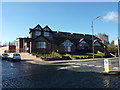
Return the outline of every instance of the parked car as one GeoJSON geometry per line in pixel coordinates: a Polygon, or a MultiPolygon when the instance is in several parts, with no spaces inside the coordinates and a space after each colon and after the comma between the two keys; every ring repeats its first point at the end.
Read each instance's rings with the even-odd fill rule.
{"type": "Polygon", "coordinates": [[[8,58],[8,60],[21,60],[21,58],[20,54],[14,53],[12,54],[10,54],[8,58]]]}
{"type": "Polygon", "coordinates": [[[8,55],[9,56],[7,53],[3,53],[2,55],[1,53],[2,60],[8,59],[8,55]]]}

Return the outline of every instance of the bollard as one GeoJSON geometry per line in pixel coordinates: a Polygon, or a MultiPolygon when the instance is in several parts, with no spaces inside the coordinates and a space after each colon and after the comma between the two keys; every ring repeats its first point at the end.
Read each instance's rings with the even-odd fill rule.
{"type": "Polygon", "coordinates": [[[108,72],[112,70],[112,66],[110,60],[106,59],[104,59],[104,66],[105,72],[108,72]]]}

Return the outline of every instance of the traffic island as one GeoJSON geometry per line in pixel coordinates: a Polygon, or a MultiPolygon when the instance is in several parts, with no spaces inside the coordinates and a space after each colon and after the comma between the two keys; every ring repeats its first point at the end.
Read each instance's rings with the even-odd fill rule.
{"type": "Polygon", "coordinates": [[[120,75],[120,70],[113,70],[108,72],[104,71],[102,72],[103,74],[108,75],[120,75]]]}
{"type": "MultiPolygon", "coordinates": [[[[107,59],[104,59],[104,69],[105,69],[102,73],[106,75],[120,75],[120,70],[119,69],[117,70],[113,70],[112,67],[111,61],[107,59]]],[[[119,67],[118,66],[118,68],[119,68],[119,67]]]]}

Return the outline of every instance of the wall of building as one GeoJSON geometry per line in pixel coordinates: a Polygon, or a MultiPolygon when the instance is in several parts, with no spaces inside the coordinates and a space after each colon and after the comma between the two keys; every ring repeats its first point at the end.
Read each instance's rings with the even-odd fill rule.
{"type": "Polygon", "coordinates": [[[95,52],[99,51],[104,52],[104,47],[100,46],[94,46],[94,52],[95,52]]]}
{"type": "Polygon", "coordinates": [[[8,52],[11,53],[16,52],[16,46],[12,45],[14,46],[9,46],[8,52]]]}
{"type": "Polygon", "coordinates": [[[4,51],[9,49],[9,46],[3,46],[5,47],[0,47],[0,54],[4,53],[4,51]]]}
{"type": "Polygon", "coordinates": [[[16,52],[16,46],[12,45],[10,46],[8,46],[0,47],[0,54],[5,53],[11,53],[16,52]]]}
{"type": "Polygon", "coordinates": [[[108,35],[100,33],[96,36],[102,40],[103,43],[105,41],[108,42],[108,35]]]}

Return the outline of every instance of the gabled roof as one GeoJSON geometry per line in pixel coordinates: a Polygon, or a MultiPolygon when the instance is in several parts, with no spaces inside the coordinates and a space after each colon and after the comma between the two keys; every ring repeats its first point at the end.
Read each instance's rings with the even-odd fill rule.
{"type": "Polygon", "coordinates": [[[105,46],[103,43],[96,39],[95,41],[94,39],[94,43],[98,42],[99,43],[103,46],[105,46]]]}
{"type": "Polygon", "coordinates": [[[38,23],[38,25],[33,28],[33,29],[42,30],[42,28],[38,23]]]}
{"type": "Polygon", "coordinates": [[[54,32],[53,35],[53,43],[58,44],[58,45],[62,43],[66,40],[70,40],[72,43],[76,44],[80,43],[79,42],[80,37],[78,38],[79,37],[74,35],[70,33],[65,34],[67,33],[58,32],[60,33],[54,32]]]}
{"type": "Polygon", "coordinates": [[[43,29],[45,31],[52,31],[48,26],[47,24],[43,29]]]}
{"type": "Polygon", "coordinates": [[[91,41],[90,43],[89,41],[84,39],[85,38],[83,38],[79,40],[79,43],[83,41],[84,41],[90,45],[91,45],[91,41]]]}
{"type": "Polygon", "coordinates": [[[30,33],[33,31],[38,31],[42,30],[42,28],[39,24],[33,28],[28,29],[30,30],[29,34],[30,33]]]}
{"type": "MultiPolygon", "coordinates": [[[[92,35],[86,34],[72,33],[68,32],[64,32],[52,31],[48,26],[47,24],[43,29],[39,24],[37,26],[32,29],[30,29],[31,31],[35,29],[36,31],[36,28],[41,28],[42,31],[47,31],[51,33],[52,34],[52,38],[48,38],[41,35],[37,37],[33,38],[35,39],[30,39],[33,41],[38,38],[41,37],[42,37],[48,40],[52,43],[59,45],[63,43],[64,41],[68,39],[69,40],[76,45],[80,44],[78,43],[84,40],[89,44],[92,45],[92,35]]],[[[101,41],[98,37],[94,36],[94,43],[96,40],[100,42],[99,43],[100,43],[103,45],[105,44],[103,44],[99,41],[101,41]]]]}

